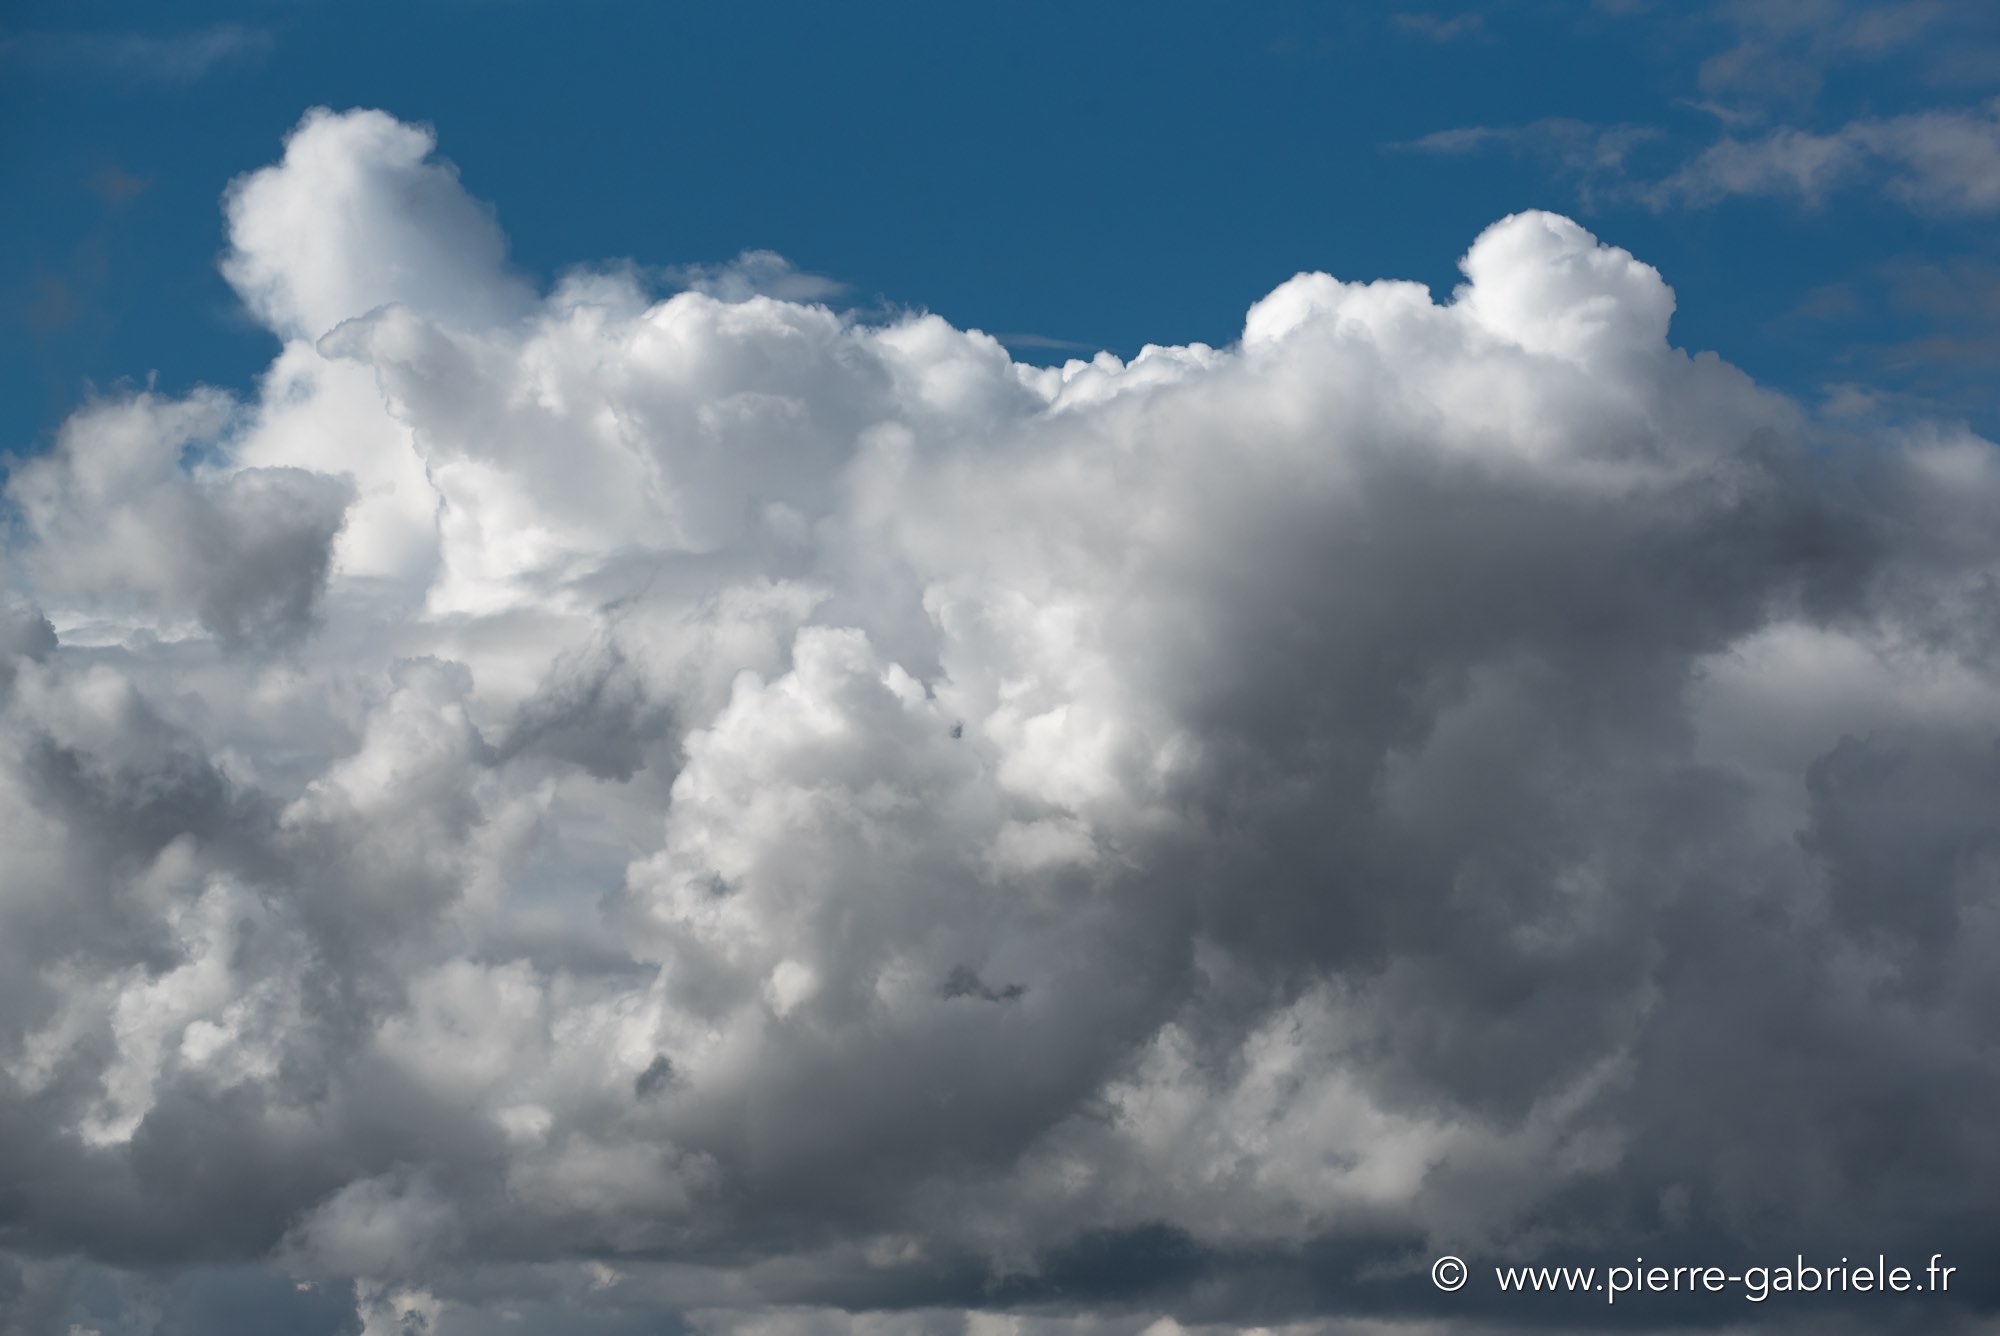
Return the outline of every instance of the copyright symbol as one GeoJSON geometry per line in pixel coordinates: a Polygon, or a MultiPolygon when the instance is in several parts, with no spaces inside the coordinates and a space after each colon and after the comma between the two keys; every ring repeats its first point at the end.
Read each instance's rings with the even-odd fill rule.
{"type": "Polygon", "coordinates": [[[1456,1256],[1447,1255],[1438,1258],[1431,1269],[1432,1282],[1439,1290],[1449,1292],[1456,1291],[1463,1287],[1469,1276],[1467,1264],[1456,1256]]]}

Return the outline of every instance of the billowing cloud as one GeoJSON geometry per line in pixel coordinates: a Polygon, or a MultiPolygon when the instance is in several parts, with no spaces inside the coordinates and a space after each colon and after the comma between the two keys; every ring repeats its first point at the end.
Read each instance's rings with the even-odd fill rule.
{"type": "MultiPolygon", "coordinates": [[[[1994,446],[1960,431],[1846,444],[1726,364],[1670,345],[1674,293],[1652,267],[1552,214],[1506,217],[1472,242],[1456,293],[1301,274],[1250,307],[1240,341],[1035,367],[931,315],[871,324],[746,279],[649,294],[627,270],[580,271],[540,294],[507,268],[500,231],[420,131],[376,112],[310,114],[274,164],[231,187],[226,275],[285,345],[253,398],[138,396],[91,405],[13,478],[0,630],[0,1201],[0,1331],[1175,1331],[1293,1323],[1598,1322],[1599,1303],[1436,1292],[1429,1259],[1766,1265],[1806,1254],[1976,1257],[1991,1246],[2000,805],[1994,446]]],[[[1975,1286],[1887,1302],[1939,1331],[1993,1299],[1975,1286]]],[[[1618,1308],[1622,1324],[1684,1320],[1665,1304],[1618,1308]]]]}
{"type": "Polygon", "coordinates": [[[165,402],[150,394],[91,407],[69,420],[53,452],[22,464],[8,485],[38,593],[88,609],[115,609],[126,618],[191,619],[222,640],[292,638],[308,628],[352,490],[345,478],[294,468],[188,467],[184,460],[224,431],[231,407],[221,395],[201,392],[184,401],[165,402]]]}
{"type": "Polygon", "coordinates": [[[283,162],[233,182],[226,200],[232,247],[223,264],[224,274],[256,315],[281,336],[317,337],[339,323],[392,303],[421,316],[480,324],[495,322],[525,307],[528,295],[504,268],[504,242],[487,209],[462,191],[451,168],[429,158],[436,142],[430,132],[374,111],[338,116],[322,111],[309,114],[288,138],[283,162]]]}

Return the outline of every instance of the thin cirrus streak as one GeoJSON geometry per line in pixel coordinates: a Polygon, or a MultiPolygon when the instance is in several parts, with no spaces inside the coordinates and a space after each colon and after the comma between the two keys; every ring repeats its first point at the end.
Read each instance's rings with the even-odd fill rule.
{"type": "Polygon", "coordinates": [[[1829,441],[1784,398],[1666,340],[1675,298],[1655,270],[1553,214],[1506,217],[1472,243],[1457,293],[1301,274],[1250,307],[1241,341],[1034,367],[928,314],[869,324],[814,303],[771,255],[659,301],[623,272],[578,271],[544,294],[508,268],[503,236],[421,131],[378,112],[315,113],[228,197],[227,277],[284,346],[252,397],[142,393],[93,402],[11,475],[0,697],[1,1306],[106,1283],[155,1306],[205,1284],[299,1330],[604,1331],[982,1330],[997,1309],[1054,1331],[1464,1312],[1429,1284],[1430,1258],[1753,1255],[1991,1244],[1995,924],[1994,447],[1962,431],[1829,441]]]}

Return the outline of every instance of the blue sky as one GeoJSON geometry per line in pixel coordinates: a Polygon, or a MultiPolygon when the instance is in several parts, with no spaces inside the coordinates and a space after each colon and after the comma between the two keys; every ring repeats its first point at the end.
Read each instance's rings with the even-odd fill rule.
{"type": "MultiPolygon", "coordinates": [[[[1014,340],[1019,356],[1046,361],[1102,346],[1128,356],[1146,342],[1231,341],[1247,303],[1298,270],[1423,279],[1443,293],[1471,236],[1496,217],[1531,205],[1570,213],[1660,268],[1680,294],[1676,341],[1709,349],[1811,402],[1845,383],[1898,397],[1892,410],[1990,421],[1986,381],[2000,281],[1989,225],[2000,198],[1923,186],[1884,196],[1910,160],[1892,146],[1800,187],[1773,173],[1707,189],[1660,188],[1721,140],[1764,146],[1796,131],[1826,139],[1924,112],[1976,118],[1995,89],[2000,17],[1970,5],[1507,3],[1456,11],[1325,4],[726,5],[474,3],[40,4],[13,5],[5,32],[0,285],[9,314],[0,343],[7,447],[32,450],[87,390],[156,375],[162,389],[246,385],[273,350],[215,273],[226,182],[268,161],[307,106],[374,107],[433,125],[471,192],[495,205],[517,264],[542,280],[580,261],[686,267],[766,248],[839,283],[852,306],[922,307],[1014,340]]],[[[1919,166],[1945,175],[1996,171],[1988,154],[1919,166]]]]}

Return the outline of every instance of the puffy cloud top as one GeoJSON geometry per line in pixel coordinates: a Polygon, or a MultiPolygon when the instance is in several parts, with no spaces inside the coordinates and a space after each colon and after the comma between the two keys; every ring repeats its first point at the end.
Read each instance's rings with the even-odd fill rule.
{"type": "Polygon", "coordinates": [[[1724,362],[1667,343],[1674,296],[1656,271],[1562,217],[1520,214],[1474,241],[1456,294],[1301,274],[1250,308],[1242,341],[1035,367],[930,315],[874,325],[758,284],[705,282],[661,300],[620,273],[580,274],[536,295],[506,269],[501,234],[419,130],[376,112],[316,113],[229,195],[229,280],[286,344],[253,400],[144,395],[92,405],[13,476],[0,640],[0,1184],[17,1260],[0,1266],[5,1322],[78,1321],[108,1284],[130,1331],[180,1331],[196,1310],[295,1330],[650,1331],[669,1313],[709,1330],[816,1331],[849,1323],[980,1325],[1005,1307],[1101,1329],[1435,1310],[1430,1257],[1712,1260],[1990,1246],[1999,836],[1993,446],[1953,431],[1842,448],[1724,362]]]}
{"type": "Polygon", "coordinates": [[[257,316],[280,335],[314,337],[349,319],[394,302],[428,316],[477,322],[497,321],[524,310],[531,294],[505,269],[504,241],[488,210],[463,191],[451,166],[432,160],[435,135],[374,110],[335,115],[322,109],[308,114],[288,138],[282,162],[234,181],[225,200],[231,245],[222,272],[257,316]]]}

